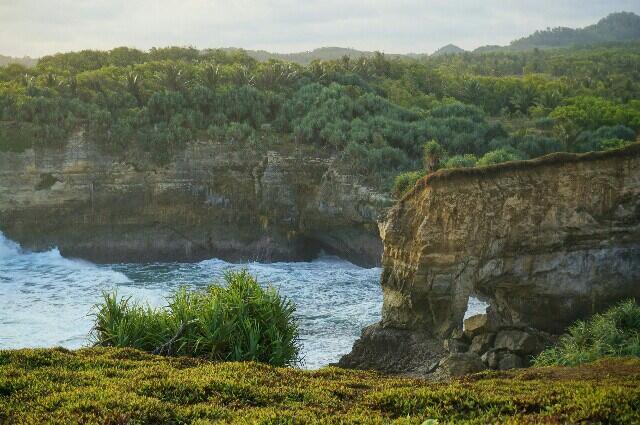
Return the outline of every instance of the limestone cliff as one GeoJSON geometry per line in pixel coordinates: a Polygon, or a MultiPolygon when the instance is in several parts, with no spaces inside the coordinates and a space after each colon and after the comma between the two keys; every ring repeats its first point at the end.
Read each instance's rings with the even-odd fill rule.
{"type": "Polygon", "coordinates": [[[43,249],[57,245],[64,255],[104,262],[119,261],[193,260],[215,257],[231,260],[297,260],[312,257],[320,248],[364,265],[378,264],[382,249],[375,219],[392,202],[387,196],[359,183],[358,178],[339,169],[331,157],[305,154],[284,149],[262,152],[247,146],[205,141],[192,142],[165,166],[156,165],[142,154],[133,152],[118,156],[106,154],[78,131],[64,147],[56,149],[33,149],[20,153],[0,153],[0,231],[30,249],[43,249]]]}
{"type": "Polygon", "coordinates": [[[460,332],[469,297],[474,295],[488,302],[490,319],[504,327],[535,329],[552,333],[560,332],[573,321],[596,312],[625,297],[640,297],[640,144],[621,150],[580,155],[555,154],[536,160],[507,163],[491,167],[443,171],[427,176],[391,210],[380,226],[384,247],[382,284],[384,299],[381,323],[366,330],[351,354],[341,361],[344,366],[400,370],[433,369],[425,364],[442,356],[442,348],[433,349],[434,344],[460,332]],[[410,344],[399,347],[383,342],[405,334],[412,335],[410,344]],[[392,356],[392,352],[406,359],[391,367],[375,359],[392,356]]]}

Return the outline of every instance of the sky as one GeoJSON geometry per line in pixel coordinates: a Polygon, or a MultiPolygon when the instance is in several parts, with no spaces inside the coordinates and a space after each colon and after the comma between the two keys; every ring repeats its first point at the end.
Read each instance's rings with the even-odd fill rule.
{"type": "Polygon", "coordinates": [[[429,53],[450,42],[468,50],[488,44],[508,44],[511,40],[525,36],[536,30],[559,26],[582,27],[596,22],[607,14],[618,11],[629,11],[640,14],[640,0],[464,0],[221,0],[0,0],[0,54],[20,57],[25,55],[36,57],[52,53],[85,49],[109,49],[120,45],[142,49],[173,45],[202,48],[237,47],[286,53],[304,51],[323,46],[336,46],[391,53],[429,53]]]}

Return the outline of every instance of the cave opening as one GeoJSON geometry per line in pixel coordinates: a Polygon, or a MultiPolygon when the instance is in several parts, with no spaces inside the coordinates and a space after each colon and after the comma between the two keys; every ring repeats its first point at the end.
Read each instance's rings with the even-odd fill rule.
{"type": "Polygon", "coordinates": [[[325,255],[331,255],[340,256],[340,253],[337,252],[329,246],[316,238],[310,237],[302,237],[299,242],[299,255],[303,261],[312,261],[316,259],[325,255]]]}

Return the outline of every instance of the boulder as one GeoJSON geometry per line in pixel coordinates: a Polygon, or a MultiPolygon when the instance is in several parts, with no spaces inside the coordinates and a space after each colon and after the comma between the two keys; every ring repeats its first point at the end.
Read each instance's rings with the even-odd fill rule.
{"type": "Polygon", "coordinates": [[[424,333],[406,330],[402,331],[386,328],[378,324],[365,327],[360,337],[354,344],[352,351],[340,359],[336,366],[345,368],[358,369],[374,369],[390,374],[399,373],[410,374],[414,376],[424,376],[430,374],[438,363],[447,353],[444,349],[442,341],[435,339],[424,333]]]}
{"type": "Polygon", "coordinates": [[[524,367],[524,363],[521,357],[513,353],[509,352],[501,353],[498,363],[497,368],[500,370],[505,370],[524,367]]]}
{"type": "Polygon", "coordinates": [[[499,351],[494,350],[490,350],[485,353],[481,356],[481,359],[485,365],[492,369],[496,369],[498,366],[500,355],[499,351]]]}
{"type": "Polygon", "coordinates": [[[453,338],[450,338],[444,341],[444,348],[451,353],[461,353],[469,351],[469,345],[462,340],[453,338]]]}
{"type": "Polygon", "coordinates": [[[497,349],[505,349],[518,354],[535,354],[539,349],[539,345],[537,337],[529,333],[519,330],[502,330],[496,335],[494,346],[497,349]]]}
{"type": "Polygon", "coordinates": [[[488,351],[493,345],[495,338],[495,333],[487,333],[485,334],[476,335],[473,339],[469,348],[470,351],[476,354],[480,355],[488,351]]]}
{"type": "Polygon", "coordinates": [[[467,338],[472,339],[477,335],[489,332],[491,329],[489,318],[487,314],[478,314],[468,318],[464,320],[463,324],[464,333],[467,338]]]}
{"type": "Polygon", "coordinates": [[[485,365],[477,355],[472,353],[452,353],[440,361],[439,369],[438,369],[441,375],[452,377],[462,376],[468,374],[476,373],[486,369],[485,365]]]}

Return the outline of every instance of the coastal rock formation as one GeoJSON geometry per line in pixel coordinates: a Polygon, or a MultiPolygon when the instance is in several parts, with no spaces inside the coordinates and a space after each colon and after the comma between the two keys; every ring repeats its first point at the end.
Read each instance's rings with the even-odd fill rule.
{"type": "MultiPolygon", "coordinates": [[[[511,356],[527,356],[539,349],[540,335],[560,333],[574,320],[591,315],[624,298],[640,298],[640,145],[636,144],[625,149],[591,154],[555,154],[535,160],[506,163],[490,167],[442,171],[427,176],[389,212],[380,227],[384,245],[382,284],[384,300],[381,322],[366,332],[340,364],[349,368],[363,364],[385,370],[388,366],[367,355],[375,351],[376,331],[386,334],[425,334],[431,345],[455,337],[446,344],[454,352],[471,350],[477,354],[496,349],[485,357],[497,367],[518,366],[523,359],[511,356]],[[488,314],[470,321],[470,330],[462,333],[463,318],[471,295],[489,303],[488,314]]],[[[407,352],[421,344],[411,343],[402,357],[418,359],[405,363],[405,373],[422,367],[421,360],[430,356],[422,352],[407,352]]]]}
{"type": "Polygon", "coordinates": [[[382,250],[376,222],[378,215],[392,203],[390,198],[359,182],[359,178],[340,169],[332,157],[311,156],[292,149],[261,151],[246,145],[195,140],[163,167],[155,164],[142,153],[130,152],[116,157],[102,151],[80,131],[59,149],[31,149],[21,153],[0,152],[0,230],[27,248],[38,250],[58,246],[63,255],[84,258],[100,262],[135,261],[187,261],[215,257],[230,260],[259,260],[264,261],[309,259],[322,250],[364,265],[379,264],[382,250]]]}

